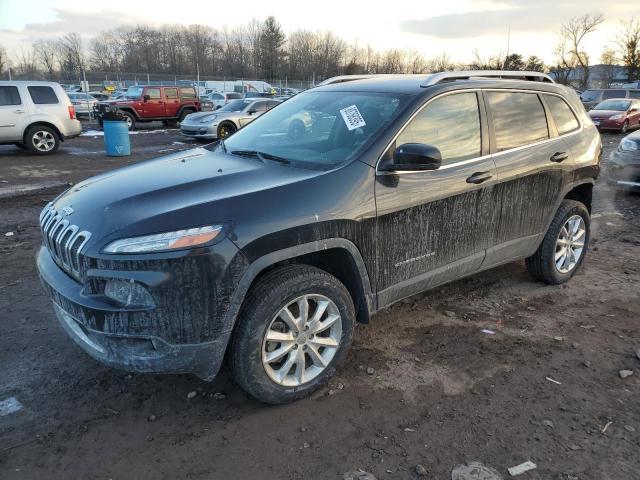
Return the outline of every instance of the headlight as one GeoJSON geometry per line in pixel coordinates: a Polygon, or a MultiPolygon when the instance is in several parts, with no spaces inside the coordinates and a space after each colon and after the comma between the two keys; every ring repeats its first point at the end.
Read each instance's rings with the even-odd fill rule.
{"type": "Polygon", "coordinates": [[[609,117],[610,120],[614,120],[619,119],[624,117],[624,115],[622,114],[616,114],[609,117]]]}
{"type": "Polygon", "coordinates": [[[160,251],[173,250],[197,246],[204,244],[216,238],[222,229],[222,225],[214,225],[156,234],[122,239],[111,242],[104,250],[105,253],[140,253],[160,251]]]}
{"type": "Polygon", "coordinates": [[[217,115],[213,114],[211,115],[207,115],[200,119],[200,123],[207,123],[216,119],[217,115]]]}
{"type": "Polygon", "coordinates": [[[628,139],[623,139],[620,144],[620,149],[624,151],[633,151],[638,150],[638,143],[637,143],[632,140],[628,139]]]}

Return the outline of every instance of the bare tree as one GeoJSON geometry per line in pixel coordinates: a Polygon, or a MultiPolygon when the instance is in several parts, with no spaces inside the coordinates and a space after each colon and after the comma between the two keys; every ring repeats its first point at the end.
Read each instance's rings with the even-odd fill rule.
{"type": "Polygon", "coordinates": [[[61,61],[61,70],[66,73],[66,79],[79,79],[83,70],[85,69],[85,60],[82,45],[82,38],[76,33],[70,33],[63,36],[58,43],[60,49],[61,61]]]}
{"type": "Polygon", "coordinates": [[[622,22],[621,29],[617,39],[618,48],[623,62],[627,69],[627,77],[629,82],[640,80],[640,20],[633,18],[622,22]]]}
{"type": "Polygon", "coordinates": [[[574,17],[567,22],[562,24],[560,32],[560,41],[556,50],[556,54],[559,60],[559,66],[573,71],[576,67],[580,69],[580,87],[584,89],[588,88],[589,76],[589,67],[590,59],[583,47],[583,42],[586,36],[595,31],[604,21],[604,16],[600,14],[585,14],[585,15],[574,17]]]}
{"type": "Polygon", "coordinates": [[[602,53],[600,59],[604,69],[605,77],[606,88],[609,88],[615,76],[615,72],[618,60],[615,50],[611,48],[605,48],[602,53]]]}
{"type": "Polygon", "coordinates": [[[8,67],[8,61],[6,49],[5,50],[4,46],[0,45],[0,76],[1,76],[4,69],[8,67]]]}
{"type": "Polygon", "coordinates": [[[59,56],[60,50],[56,42],[52,41],[47,41],[41,40],[34,43],[33,48],[35,57],[37,62],[49,79],[53,78],[55,73],[59,68],[59,56]]]}

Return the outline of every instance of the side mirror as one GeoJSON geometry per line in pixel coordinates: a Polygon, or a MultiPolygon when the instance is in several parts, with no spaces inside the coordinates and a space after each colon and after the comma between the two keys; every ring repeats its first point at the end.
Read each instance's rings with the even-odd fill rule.
{"type": "Polygon", "coordinates": [[[254,109],[252,109],[247,112],[250,115],[252,115],[256,113],[258,111],[254,109]]]}
{"type": "Polygon", "coordinates": [[[397,147],[393,154],[393,163],[387,165],[387,170],[403,171],[412,170],[435,170],[441,167],[442,159],[442,155],[438,148],[432,145],[417,143],[406,143],[397,147]]]}
{"type": "Polygon", "coordinates": [[[150,95],[145,95],[147,94],[143,95],[143,101],[146,102],[150,100],[150,95]]]}
{"type": "Polygon", "coordinates": [[[629,112],[636,112],[640,109],[637,107],[634,107],[630,108],[629,112]]]}

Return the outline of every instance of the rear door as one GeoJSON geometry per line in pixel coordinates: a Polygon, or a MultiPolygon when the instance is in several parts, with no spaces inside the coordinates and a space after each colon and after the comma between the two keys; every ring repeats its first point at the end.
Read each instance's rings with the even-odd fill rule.
{"type": "Polygon", "coordinates": [[[495,206],[487,202],[495,180],[495,170],[493,162],[488,154],[486,120],[479,91],[467,91],[442,95],[431,100],[410,120],[384,155],[381,162],[389,162],[396,147],[406,143],[421,143],[433,145],[441,151],[443,159],[441,168],[431,171],[401,172],[377,172],[375,190],[378,215],[377,224],[377,247],[378,257],[377,282],[380,306],[476,271],[484,260],[487,232],[495,228],[498,218],[495,214],[495,206]]]}
{"type": "Polygon", "coordinates": [[[147,118],[152,118],[156,117],[158,118],[165,117],[165,106],[160,87],[145,87],[143,94],[143,102],[142,107],[144,112],[143,116],[147,118]]]}
{"type": "Polygon", "coordinates": [[[170,117],[176,117],[180,106],[180,100],[177,87],[168,87],[163,89],[165,100],[165,116],[170,117]]]}
{"type": "Polygon", "coordinates": [[[0,86],[0,142],[22,141],[24,129],[28,123],[29,118],[29,114],[27,106],[23,101],[17,86],[10,85],[0,86]]]}
{"type": "Polygon", "coordinates": [[[532,254],[543,234],[565,184],[569,181],[571,157],[570,145],[562,139],[552,127],[540,95],[535,92],[495,90],[484,92],[492,138],[492,154],[496,165],[499,182],[493,192],[492,202],[498,211],[500,219],[496,227],[490,234],[490,244],[483,267],[488,267],[532,254]]]}

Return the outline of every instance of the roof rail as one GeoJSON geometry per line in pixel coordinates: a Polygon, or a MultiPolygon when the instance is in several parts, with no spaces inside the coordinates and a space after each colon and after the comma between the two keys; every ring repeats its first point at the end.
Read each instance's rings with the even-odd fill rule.
{"type": "Polygon", "coordinates": [[[555,83],[553,79],[545,73],[529,71],[511,71],[489,70],[473,70],[471,71],[451,71],[435,73],[427,77],[426,81],[421,84],[421,87],[426,87],[449,81],[464,80],[485,78],[533,81],[549,83],[555,83]]]}
{"type": "Polygon", "coordinates": [[[316,86],[322,86],[353,81],[374,78],[392,78],[396,77],[400,78],[414,76],[424,78],[424,75],[414,74],[354,74],[352,75],[343,75],[331,77],[317,84],[316,86]]]}

